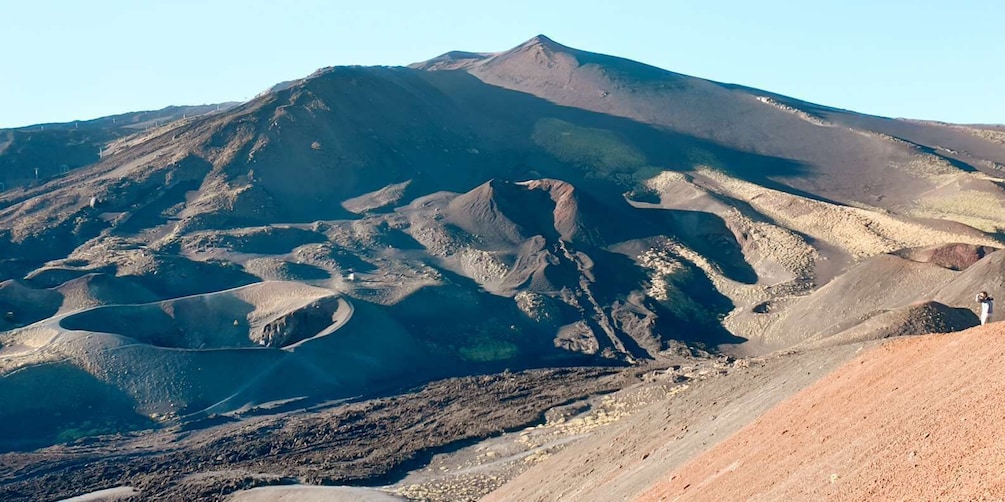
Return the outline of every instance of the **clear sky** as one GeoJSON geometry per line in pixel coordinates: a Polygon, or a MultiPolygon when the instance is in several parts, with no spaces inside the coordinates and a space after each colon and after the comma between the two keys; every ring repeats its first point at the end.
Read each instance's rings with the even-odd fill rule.
{"type": "Polygon", "coordinates": [[[685,74],[756,87],[819,103],[879,115],[972,123],[1005,123],[1005,2],[997,0],[721,0],[608,1],[340,0],[0,0],[0,127],[81,119],[179,104],[197,104],[248,99],[276,82],[302,77],[320,67],[334,65],[404,65],[452,50],[502,51],[542,33],[567,46],[629,58],[685,74]]]}

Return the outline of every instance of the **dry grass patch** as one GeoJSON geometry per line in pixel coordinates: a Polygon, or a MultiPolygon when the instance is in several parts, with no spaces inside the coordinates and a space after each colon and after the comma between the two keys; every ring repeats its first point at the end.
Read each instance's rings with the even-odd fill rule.
{"type": "Polygon", "coordinates": [[[722,172],[707,168],[697,170],[702,175],[716,182],[724,192],[731,196],[749,203],[753,208],[792,230],[833,245],[859,258],[863,258],[908,247],[919,247],[953,242],[957,242],[998,247],[1001,243],[989,237],[977,236],[936,229],[892,215],[871,210],[844,206],[810,199],[767,188],[732,177],[722,172]]]}
{"type": "Polygon", "coordinates": [[[918,201],[918,207],[910,214],[917,217],[936,218],[960,222],[985,232],[994,233],[1005,231],[1005,209],[1002,198],[990,193],[977,191],[965,191],[951,196],[926,198],[918,201]]]}
{"type": "MultiPolygon", "coordinates": [[[[756,268],[760,262],[773,262],[779,264],[795,278],[812,278],[815,262],[819,257],[817,251],[800,236],[790,230],[765,221],[757,214],[750,214],[722,200],[711,212],[722,218],[737,237],[745,241],[744,252],[748,259],[755,261],[752,265],[756,268]]],[[[702,195],[717,197],[707,189],[695,184],[692,177],[680,172],[665,171],[645,181],[645,187],[665,197],[680,193],[682,187],[696,198],[702,195]]]]}

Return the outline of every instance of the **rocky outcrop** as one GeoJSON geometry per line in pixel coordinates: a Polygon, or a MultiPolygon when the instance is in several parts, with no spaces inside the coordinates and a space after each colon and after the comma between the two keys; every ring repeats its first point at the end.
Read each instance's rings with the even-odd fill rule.
{"type": "Polygon", "coordinates": [[[280,348],[310,338],[318,334],[334,322],[333,317],[338,308],[338,297],[332,296],[319,299],[297,310],[288,313],[266,324],[256,333],[251,334],[253,341],[263,346],[280,348]]]}

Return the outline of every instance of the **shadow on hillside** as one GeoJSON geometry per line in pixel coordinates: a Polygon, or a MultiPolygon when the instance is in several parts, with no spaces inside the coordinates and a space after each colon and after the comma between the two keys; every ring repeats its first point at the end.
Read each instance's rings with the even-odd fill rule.
{"type": "Polygon", "coordinates": [[[153,427],[155,423],[148,418],[135,412],[133,398],[115,387],[68,363],[49,363],[30,367],[0,378],[0,419],[0,452],[21,450],[25,451],[102,434],[111,434],[153,427]]]}
{"type": "Polygon", "coordinates": [[[599,178],[585,166],[576,166],[550,155],[531,141],[535,128],[541,119],[556,119],[579,127],[609,132],[629,148],[637,149],[645,158],[645,165],[664,170],[686,171],[703,164],[723,170],[739,178],[767,187],[816,199],[821,198],[776,182],[770,178],[802,176],[809,171],[806,165],[790,160],[740,151],[703,139],[642,123],[631,119],[562,106],[528,94],[490,85],[463,71],[443,71],[429,72],[407,69],[382,69],[386,71],[412,72],[452,98],[453,111],[462,116],[481,136],[494,137],[496,143],[536,153],[522,156],[528,167],[545,175],[596,188],[602,187],[623,192],[624,184],[615,180],[599,178]]]}
{"type": "Polygon", "coordinates": [[[722,274],[729,279],[745,284],[755,284],[758,279],[756,272],[746,260],[741,247],[734,234],[727,226],[725,220],[714,214],[700,211],[672,210],[647,210],[653,219],[662,217],[673,234],[680,238],[684,244],[707,259],[721,270],[722,274]]]}

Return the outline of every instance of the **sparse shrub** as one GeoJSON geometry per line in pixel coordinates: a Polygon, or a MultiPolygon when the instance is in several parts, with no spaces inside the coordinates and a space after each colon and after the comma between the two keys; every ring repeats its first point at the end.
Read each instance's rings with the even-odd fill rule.
{"type": "Polygon", "coordinates": [[[502,340],[493,339],[489,337],[483,337],[479,336],[474,341],[474,345],[462,347],[458,349],[458,353],[463,359],[478,362],[489,362],[510,359],[517,355],[519,349],[515,344],[502,340]]]}

